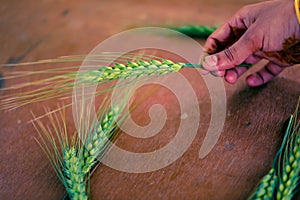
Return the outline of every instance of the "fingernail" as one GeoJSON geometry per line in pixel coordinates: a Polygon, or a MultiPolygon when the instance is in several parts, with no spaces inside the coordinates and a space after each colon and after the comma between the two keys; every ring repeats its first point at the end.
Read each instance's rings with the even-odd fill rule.
{"type": "Polygon", "coordinates": [[[225,71],[221,70],[223,71],[212,71],[211,74],[217,77],[223,77],[225,75],[225,71]]]}
{"type": "Polygon", "coordinates": [[[210,71],[215,71],[219,70],[217,68],[217,62],[218,60],[216,55],[210,55],[212,56],[207,56],[204,58],[203,65],[204,68],[210,71]]]}
{"type": "Polygon", "coordinates": [[[237,80],[238,76],[237,75],[234,71],[229,71],[231,70],[227,71],[227,72],[225,76],[225,80],[229,83],[234,84],[237,80]]]}

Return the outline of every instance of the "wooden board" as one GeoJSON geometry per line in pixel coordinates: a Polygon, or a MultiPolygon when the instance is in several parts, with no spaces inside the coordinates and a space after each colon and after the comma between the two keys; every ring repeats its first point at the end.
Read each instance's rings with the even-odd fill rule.
{"type": "MultiPolygon", "coordinates": [[[[211,102],[207,88],[202,78],[192,68],[180,71],[188,80],[196,93],[201,113],[197,135],[183,156],[170,165],[157,171],[137,174],[118,171],[101,164],[93,175],[91,181],[91,199],[245,199],[251,192],[259,180],[269,169],[282,138],[281,131],[285,122],[294,109],[300,92],[299,67],[292,67],[266,86],[258,88],[247,88],[243,76],[236,86],[225,84],[227,96],[227,107],[226,120],[220,139],[209,155],[203,159],[199,159],[199,150],[209,125],[211,114],[211,102]]],[[[250,0],[236,1],[232,0],[220,1],[191,0],[187,1],[171,0],[158,2],[129,0],[123,1],[92,1],[88,3],[84,1],[61,2],[45,1],[12,1],[1,2],[0,23],[1,63],[32,61],[65,55],[86,54],[107,37],[129,28],[143,25],[177,25],[189,23],[197,23],[211,25],[220,25],[243,5],[254,2],[250,0]]],[[[30,111],[39,114],[43,113],[43,105],[55,108],[58,102],[53,100],[42,103],[31,105],[10,112],[0,111],[0,167],[1,171],[0,182],[0,199],[61,199],[64,195],[64,189],[34,138],[37,134],[29,122],[31,118],[30,111]]],[[[145,139],[138,139],[122,133],[117,141],[117,145],[132,152],[147,152],[159,149],[169,143],[175,135],[180,121],[181,114],[175,96],[164,87],[158,87],[153,95],[142,103],[132,114],[133,119],[140,125],[146,125],[149,121],[148,110],[155,102],[164,105],[168,115],[168,119],[162,131],[153,137],[145,139]]],[[[1,69],[4,73],[18,69],[15,67],[1,69]]],[[[71,113],[66,120],[72,125],[71,113]]],[[[3,82],[4,86],[8,86],[12,82],[3,82]]],[[[256,69],[264,65],[260,62],[256,69]]],[[[10,92],[0,92],[1,96],[10,92]]],[[[74,129],[73,125],[69,126],[70,131],[74,129]]]]}

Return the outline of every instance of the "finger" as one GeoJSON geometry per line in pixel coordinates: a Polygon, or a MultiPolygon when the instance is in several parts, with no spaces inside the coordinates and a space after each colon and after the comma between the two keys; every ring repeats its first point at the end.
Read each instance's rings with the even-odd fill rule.
{"type": "Polygon", "coordinates": [[[204,50],[208,53],[211,54],[216,53],[221,50],[224,49],[225,46],[220,43],[218,39],[211,37],[209,37],[206,41],[204,46],[204,50]]]}
{"type": "Polygon", "coordinates": [[[231,18],[228,22],[224,24],[211,34],[206,41],[204,45],[204,49],[209,53],[211,54],[224,49],[227,46],[231,44],[241,37],[246,30],[247,28],[245,21],[245,15],[246,15],[244,10],[241,10],[231,18]]]}
{"type": "Polygon", "coordinates": [[[248,29],[248,30],[238,41],[228,48],[218,53],[205,57],[204,61],[202,64],[205,69],[211,71],[223,70],[232,68],[240,64],[244,61],[251,55],[255,52],[258,51],[261,45],[260,35],[250,29],[248,29]]]}
{"type": "Polygon", "coordinates": [[[253,65],[257,63],[263,59],[262,57],[261,57],[253,54],[249,56],[244,62],[248,64],[252,64],[253,65]]]}
{"type": "Polygon", "coordinates": [[[276,76],[283,71],[283,68],[271,62],[269,62],[264,68],[259,71],[248,76],[246,80],[248,85],[252,87],[255,87],[260,86],[268,82],[274,78],[276,76]]]}
{"type": "Polygon", "coordinates": [[[206,41],[204,46],[204,50],[210,54],[216,53],[222,50],[226,47],[231,45],[239,39],[246,30],[244,27],[237,27],[234,25],[229,24],[225,24],[214,32],[206,41]]]}
{"type": "Polygon", "coordinates": [[[225,77],[225,81],[231,84],[232,84],[236,83],[237,79],[248,70],[248,67],[244,66],[237,66],[237,67],[230,69],[226,70],[225,77]]]}
{"type": "MultiPolygon", "coordinates": [[[[249,68],[250,67],[242,66],[237,66],[237,67],[230,69],[226,70],[225,77],[225,81],[231,84],[237,83],[236,82],[240,76],[242,76],[249,68]]],[[[262,58],[253,54],[254,55],[250,55],[245,61],[245,63],[249,64],[253,64],[253,65],[259,62],[262,58]]]]}

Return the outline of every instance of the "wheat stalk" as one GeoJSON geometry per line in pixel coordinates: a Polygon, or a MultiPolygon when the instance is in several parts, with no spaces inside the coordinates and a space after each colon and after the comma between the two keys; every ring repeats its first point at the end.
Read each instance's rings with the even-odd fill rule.
{"type": "MultiPolygon", "coordinates": [[[[51,77],[40,80],[18,84],[11,87],[7,87],[1,90],[12,90],[23,89],[32,86],[37,86],[37,89],[32,89],[19,93],[15,93],[11,95],[5,95],[1,96],[0,108],[5,109],[13,109],[33,103],[54,98],[63,98],[70,97],[74,87],[81,87],[84,85],[89,85],[96,84],[100,86],[115,80],[133,78],[135,79],[139,77],[139,80],[152,76],[159,76],[171,73],[177,72],[186,65],[183,63],[175,63],[169,60],[164,59],[158,60],[157,57],[148,55],[137,55],[131,54],[120,58],[118,62],[112,63],[112,65],[102,65],[105,64],[106,57],[111,57],[105,54],[101,55],[95,56],[88,55],[88,61],[95,63],[95,64],[87,69],[79,71],[74,71],[77,67],[53,68],[45,70],[27,71],[19,71],[11,76],[6,76],[4,79],[20,78],[24,76],[27,76],[43,74],[50,74],[51,77]],[[135,62],[136,56],[139,56],[139,60],[135,62]],[[101,65],[97,66],[97,62],[101,65]],[[77,78],[76,82],[73,81],[77,78]]],[[[81,57],[77,58],[67,57],[65,61],[63,58],[59,59],[48,60],[26,63],[21,63],[20,66],[25,66],[35,64],[40,64],[60,62],[73,62],[85,58],[81,57]]],[[[108,91],[112,88],[108,88],[107,90],[98,91],[98,95],[108,91]]],[[[200,67],[200,65],[189,65],[189,67],[200,67]]]]}
{"type": "MultiPolygon", "coordinates": [[[[4,77],[1,79],[20,79],[25,76],[30,76],[46,74],[51,76],[47,78],[37,80],[18,84],[8,87],[3,88],[2,90],[14,90],[14,94],[3,95],[1,96],[0,107],[2,109],[13,109],[30,104],[55,98],[70,98],[71,95],[74,88],[80,88],[89,85],[96,85],[101,86],[115,80],[125,79],[129,79],[132,81],[127,81],[127,84],[155,77],[178,72],[181,69],[185,67],[190,68],[202,68],[202,64],[194,64],[177,62],[151,55],[135,53],[121,54],[123,53],[101,53],[103,54],[89,55],[67,56],[55,59],[51,59],[25,63],[13,64],[22,67],[23,66],[60,63],[70,63],[84,61],[91,64],[84,66],[82,70],[78,71],[79,67],[77,66],[64,67],[36,70],[32,71],[28,70],[23,71],[19,70],[10,75],[4,77]],[[19,90],[22,89],[22,92],[15,92],[15,90],[19,90]],[[27,87],[33,87],[38,89],[32,89],[27,87]],[[115,59],[111,64],[110,61],[115,59]]],[[[97,96],[111,90],[113,86],[109,86],[106,90],[97,90],[97,96]]]]}
{"type": "Polygon", "coordinates": [[[276,195],[276,199],[282,199],[287,200],[293,198],[298,189],[300,178],[300,121],[297,117],[296,111],[295,114],[291,116],[292,125],[290,126],[292,127],[289,132],[289,137],[284,151],[281,156],[279,160],[278,169],[280,177],[279,182],[279,187],[276,195]]]}
{"type": "Polygon", "coordinates": [[[103,155],[103,152],[106,150],[105,146],[110,139],[115,135],[116,135],[116,121],[119,116],[119,108],[115,108],[110,110],[107,114],[105,114],[102,120],[98,125],[93,132],[88,138],[85,143],[85,148],[83,154],[83,172],[86,174],[90,172],[90,171],[100,158],[99,159],[99,155],[103,155]]]}
{"type": "Polygon", "coordinates": [[[92,99],[82,99],[80,106],[73,110],[74,121],[77,125],[77,129],[71,138],[67,130],[67,126],[65,114],[65,109],[58,109],[58,112],[53,112],[46,108],[46,113],[51,113],[47,116],[51,126],[46,125],[39,119],[34,116],[33,124],[40,137],[36,140],[40,145],[47,156],[54,170],[66,189],[68,196],[72,199],[88,199],[87,184],[93,169],[94,171],[98,165],[96,165],[106,152],[119,133],[119,127],[125,120],[128,115],[124,108],[129,108],[132,88],[125,88],[126,90],[114,97],[118,100],[111,101],[108,96],[103,97],[101,105],[97,111],[95,120],[91,112],[94,105],[92,99]]]}
{"type": "MultiPolygon", "coordinates": [[[[51,126],[51,127],[44,125],[40,120],[33,120],[33,124],[40,137],[36,140],[42,149],[45,153],[47,157],[58,177],[65,187],[68,194],[71,199],[86,199],[87,194],[85,192],[85,180],[81,164],[79,161],[79,155],[78,153],[82,151],[82,145],[77,139],[70,141],[67,133],[65,117],[65,113],[62,108],[58,113],[59,114],[53,113],[48,116],[51,126]]],[[[49,112],[48,108],[45,112],[49,112]]]]}
{"type": "MultiPolygon", "coordinates": [[[[81,160],[82,158],[83,146],[75,134],[71,141],[69,137],[67,131],[67,127],[64,109],[60,109],[58,113],[54,113],[47,115],[51,125],[50,127],[45,125],[39,120],[33,120],[33,124],[40,137],[36,140],[42,149],[45,153],[47,157],[58,177],[64,186],[70,199],[88,199],[88,196],[86,192],[86,179],[85,175],[82,170],[82,164],[81,160]]],[[[50,112],[48,108],[45,112],[50,112]]]]}
{"type": "MultiPolygon", "coordinates": [[[[105,84],[113,80],[117,80],[123,78],[128,78],[132,77],[136,79],[138,77],[144,76],[162,75],[177,72],[184,67],[202,68],[201,64],[177,63],[153,55],[137,53],[110,52],[91,55],[85,55],[65,56],[54,59],[49,59],[32,62],[13,64],[6,64],[2,66],[23,66],[43,64],[83,62],[82,61],[92,62],[94,66],[92,70],[85,70],[80,72],[74,71],[79,68],[78,66],[51,68],[46,70],[22,71],[19,70],[11,76],[0,77],[0,81],[4,79],[20,78],[26,76],[44,74],[50,74],[53,76],[41,80],[28,82],[4,88],[3,90],[12,89],[18,89],[25,88],[29,86],[38,86],[38,89],[36,89],[19,93],[14,92],[14,95],[1,95],[0,109],[15,109],[19,107],[53,98],[69,98],[72,90],[74,87],[78,87],[82,84],[105,84]],[[118,57],[118,61],[109,66],[108,62],[118,57]],[[77,76],[80,80],[75,83],[73,83],[77,76]],[[102,63],[96,69],[97,63],[102,63]]],[[[178,31],[191,37],[199,37],[205,39],[216,30],[216,27],[212,27],[201,25],[186,25],[188,26],[176,27],[171,27],[171,29],[178,31]]],[[[98,95],[108,90],[97,92],[98,95]]],[[[240,65],[244,65],[251,66],[244,63],[240,65]]]]}
{"type": "Polygon", "coordinates": [[[292,199],[298,191],[298,189],[300,182],[300,119],[298,119],[299,106],[300,102],[300,97],[294,114],[290,117],[289,121],[282,144],[276,155],[271,169],[268,174],[264,176],[254,193],[248,198],[252,200],[257,199],[267,199],[288,200],[292,199]]]}

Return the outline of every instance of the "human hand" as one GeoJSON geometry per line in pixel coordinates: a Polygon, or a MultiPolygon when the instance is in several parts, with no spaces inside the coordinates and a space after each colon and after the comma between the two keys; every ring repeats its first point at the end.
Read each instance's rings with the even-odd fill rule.
{"type": "Polygon", "coordinates": [[[235,83],[240,76],[249,69],[245,66],[237,66],[243,62],[250,64],[254,64],[264,58],[269,61],[261,70],[247,77],[247,84],[250,86],[259,86],[265,84],[285,69],[284,68],[300,62],[300,26],[298,23],[294,8],[294,1],[290,0],[275,0],[246,6],[237,12],[230,20],[215,31],[206,41],[204,48],[210,55],[205,57],[202,64],[205,69],[215,75],[220,76],[224,76],[226,81],[230,83],[235,83]]]}

